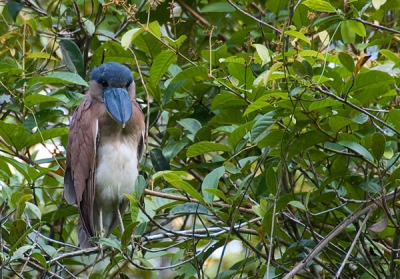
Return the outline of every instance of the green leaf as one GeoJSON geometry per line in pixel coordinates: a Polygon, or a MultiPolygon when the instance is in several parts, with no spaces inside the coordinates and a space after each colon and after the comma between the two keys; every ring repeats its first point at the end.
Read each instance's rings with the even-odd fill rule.
{"type": "Polygon", "coordinates": [[[294,37],[303,41],[309,45],[311,45],[311,43],[309,39],[302,33],[297,31],[292,30],[288,30],[284,32],[286,33],[284,34],[294,37]]]}
{"type": "Polygon", "coordinates": [[[344,52],[340,52],[338,55],[339,59],[342,64],[350,73],[354,73],[355,66],[354,63],[354,59],[349,54],[344,52]]]}
{"type": "Polygon", "coordinates": [[[168,37],[169,36],[164,36],[164,38],[168,43],[170,46],[176,50],[178,50],[182,45],[185,41],[187,37],[186,35],[182,35],[176,40],[174,40],[168,37]]]}
{"type": "Polygon", "coordinates": [[[41,104],[39,103],[54,102],[59,102],[60,100],[61,99],[52,96],[39,94],[33,94],[28,96],[24,99],[24,103],[27,107],[31,107],[34,105],[41,104]]]}
{"type": "Polygon", "coordinates": [[[224,109],[228,107],[243,107],[248,105],[248,103],[241,97],[236,95],[229,92],[223,91],[217,95],[212,99],[212,103],[211,110],[215,110],[224,109]]]}
{"type": "Polygon", "coordinates": [[[289,156],[289,158],[294,155],[301,153],[299,152],[304,152],[307,148],[312,148],[317,145],[326,141],[330,138],[325,134],[318,130],[313,130],[302,134],[296,139],[293,139],[291,145],[289,156]]]}
{"type": "MultiPolygon", "coordinates": [[[[27,225],[25,221],[21,219],[16,219],[16,220],[8,224],[10,233],[9,238],[9,244],[15,245],[15,243],[20,242],[23,235],[25,234],[27,225]]],[[[18,218],[20,217],[15,215],[16,218],[18,218]]]]}
{"type": "Polygon", "coordinates": [[[188,176],[188,173],[184,171],[171,171],[167,170],[169,171],[164,171],[158,172],[153,175],[153,179],[155,180],[161,178],[165,179],[166,181],[173,180],[182,180],[181,176],[186,177],[188,176]]]}
{"type": "Polygon", "coordinates": [[[196,143],[190,146],[187,151],[186,153],[188,157],[193,157],[201,155],[206,153],[213,152],[219,152],[217,151],[226,152],[230,152],[233,150],[228,146],[223,144],[211,142],[204,141],[202,142],[196,143]]]}
{"type": "Polygon", "coordinates": [[[28,132],[26,131],[22,125],[7,123],[0,121],[0,135],[4,140],[4,141],[12,147],[15,147],[18,151],[22,149],[25,145],[28,136],[28,132]]]}
{"type": "Polygon", "coordinates": [[[179,277],[180,278],[187,279],[194,278],[198,271],[193,265],[193,264],[189,262],[180,266],[180,268],[175,271],[177,277],[178,275],[179,277]]]}
{"type": "Polygon", "coordinates": [[[256,100],[256,101],[249,105],[243,114],[243,118],[244,117],[253,112],[260,109],[273,106],[278,102],[282,101],[289,100],[288,95],[287,93],[273,92],[266,94],[256,100]]]}
{"type": "Polygon", "coordinates": [[[208,215],[208,211],[206,207],[198,203],[188,202],[189,203],[182,204],[177,206],[170,210],[170,214],[175,215],[198,214],[208,215]]]}
{"type": "Polygon", "coordinates": [[[177,58],[175,54],[168,50],[166,51],[162,51],[155,59],[150,69],[149,77],[150,83],[154,86],[156,86],[159,81],[160,81],[162,77],[167,71],[169,66],[172,64],[177,62],[177,58]]]}
{"type": "Polygon", "coordinates": [[[251,142],[256,143],[263,139],[268,133],[269,132],[269,128],[274,124],[275,124],[278,119],[278,116],[280,116],[282,111],[280,110],[275,110],[267,113],[259,118],[254,125],[251,131],[251,142]]]}
{"type": "Polygon", "coordinates": [[[207,189],[216,189],[218,186],[219,181],[222,176],[225,172],[225,167],[222,166],[215,169],[211,172],[207,174],[202,183],[202,193],[204,198],[207,203],[211,204],[213,201],[214,195],[209,192],[207,192],[207,189]]]}
{"type": "Polygon", "coordinates": [[[10,14],[14,21],[15,22],[20,11],[23,9],[24,5],[25,4],[14,1],[9,1],[7,6],[10,14]]]}
{"type": "Polygon", "coordinates": [[[335,7],[330,4],[329,2],[320,0],[307,0],[302,3],[304,5],[305,5],[311,9],[317,11],[322,12],[335,13],[336,11],[335,7]]]}
{"type": "Polygon", "coordinates": [[[42,217],[41,211],[39,209],[35,204],[28,202],[25,203],[27,209],[31,210],[34,215],[40,220],[42,217]]]}
{"type": "Polygon", "coordinates": [[[318,60],[324,61],[326,58],[325,54],[322,53],[318,51],[312,50],[301,50],[299,53],[301,57],[311,57],[318,60]]]}
{"type": "Polygon", "coordinates": [[[35,246],[33,245],[25,245],[15,250],[15,251],[10,258],[9,261],[12,262],[19,259],[23,258],[26,252],[35,248],[35,246]]]}
{"type": "Polygon", "coordinates": [[[312,77],[313,75],[313,71],[311,65],[305,60],[302,61],[294,60],[292,66],[294,71],[301,77],[312,77]]]}
{"type": "Polygon", "coordinates": [[[254,77],[253,73],[250,67],[236,63],[229,63],[228,66],[229,73],[233,76],[232,77],[236,78],[236,81],[234,82],[236,86],[242,86],[244,85],[246,89],[250,89],[251,88],[255,78],[254,77]]]}
{"type": "Polygon", "coordinates": [[[385,4],[387,0],[372,0],[372,6],[377,10],[379,10],[381,6],[385,4]]]}
{"type": "Polygon", "coordinates": [[[82,18],[83,24],[83,26],[85,30],[88,35],[92,36],[96,30],[96,27],[93,22],[88,19],[84,18],[82,18]]]}
{"type": "Polygon", "coordinates": [[[371,181],[367,181],[360,184],[360,186],[363,190],[372,194],[378,194],[382,192],[382,189],[380,185],[376,183],[371,181]]]}
{"type": "Polygon", "coordinates": [[[386,139],[384,135],[380,133],[374,133],[371,138],[371,149],[372,153],[377,160],[379,160],[382,158],[385,151],[386,145],[386,139]]]}
{"type": "Polygon", "coordinates": [[[124,34],[121,39],[121,45],[125,50],[130,47],[132,41],[141,34],[143,33],[144,29],[142,28],[134,28],[124,33],[124,34]]]}
{"type": "Polygon", "coordinates": [[[134,197],[139,201],[143,198],[145,190],[146,189],[147,183],[143,175],[138,175],[138,176],[135,182],[135,188],[133,194],[134,197]]]}
{"type": "Polygon", "coordinates": [[[191,185],[185,181],[181,180],[169,180],[168,178],[167,182],[176,188],[181,190],[193,198],[198,200],[201,204],[205,204],[205,202],[204,198],[200,195],[198,191],[194,189],[192,185],[191,185]]]}
{"type": "Polygon", "coordinates": [[[400,130],[400,110],[398,109],[393,109],[389,111],[389,115],[388,120],[389,120],[393,123],[394,127],[398,130],[400,130]]]}
{"type": "Polygon", "coordinates": [[[100,238],[99,237],[98,242],[108,247],[110,247],[118,250],[119,251],[123,250],[121,249],[121,245],[117,240],[106,238],[100,238]]]}
{"type": "MultiPolygon", "coordinates": [[[[135,61],[133,57],[131,52],[124,49],[121,44],[110,40],[111,41],[107,41],[95,50],[93,55],[91,58],[91,67],[92,67],[108,62],[130,63],[130,64],[135,65],[135,61]]],[[[140,56],[137,57],[140,59],[140,56]]]]}
{"type": "Polygon", "coordinates": [[[354,121],[345,117],[339,116],[331,116],[329,119],[329,125],[334,133],[336,133],[338,132],[345,127],[349,125],[354,124],[354,121]]]}
{"type": "Polygon", "coordinates": [[[188,145],[188,142],[176,142],[172,140],[171,139],[165,147],[164,147],[162,151],[164,156],[168,162],[169,161],[172,160],[174,157],[188,145]]]}
{"type": "Polygon", "coordinates": [[[369,161],[372,162],[374,162],[374,158],[373,157],[369,152],[369,151],[359,144],[355,142],[351,141],[340,141],[337,143],[359,154],[369,161]]]}
{"type": "Polygon", "coordinates": [[[70,207],[59,208],[53,211],[45,213],[42,217],[42,221],[46,223],[50,223],[70,216],[78,214],[78,211],[76,207],[68,206],[70,207]]]}
{"type": "MultiPolygon", "coordinates": [[[[17,240],[12,242],[11,244],[13,245],[10,250],[9,253],[9,254],[14,256],[14,251],[16,251],[17,247],[19,247],[22,242],[26,241],[28,235],[40,225],[40,222],[39,222],[35,224],[23,233],[23,235],[19,236],[21,235],[16,236],[19,238],[17,240]]],[[[15,234],[12,231],[11,235],[15,234]]],[[[23,245],[21,248],[24,247],[23,245]]]]}
{"type": "Polygon", "coordinates": [[[47,263],[45,257],[41,254],[43,253],[36,252],[34,254],[33,252],[30,256],[40,263],[41,266],[45,268],[47,265],[47,263]]]}
{"type": "Polygon", "coordinates": [[[207,68],[203,66],[193,66],[195,67],[190,67],[177,74],[172,80],[170,84],[182,80],[190,79],[194,82],[199,82],[204,81],[208,79],[208,75],[209,73],[207,68]]]}
{"type": "Polygon", "coordinates": [[[138,221],[131,223],[125,228],[123,233],[121,237],[121,247],[123,251],[129,244],[136,229],[139,223],[138,221]]]}
{"type": "Polygon", "coordinates": [[[63,128],[53,128],[46,130],[39,131],[33,134],[27,138],[26,143],[26,147],[29,147],[46,140],[66,135],[68,135],[69,129],[65,127],[61,127],[63,128]]]}
{"type": "Polygon", "coordinates": [[[170,166],[168,162],[164,156],[162,150],[159,148],[155,148],[150,151],[150,158],[153,166],[156,172],[167,170],[171,169],[170,168],[170,166]]]}
{"type": "Polygon", "coordinates": [[[258,44],[252,44],[252,46],[256,48],[256,50],[262,61],[261,66],[263,66],[271,61],[270,55],[269,54],[269,50],[264,45],[258,44]]]}
{"type": "Polygon", "coordinates": [[[341,102],[336,100],[330,99],[322,99],[324,100],[316,101],[312,102],[310,106],[309,105],[309,110],[312,111],[322,109],[320,108],[333,107],[338,106],[342,104],[341,102]]]}
{"type": "Polygon", "coordinates": [[[261,198],[260,203],[261,204],[253,206],[252,208],[259,217],[264,218],[268,211],[268,200],[264,199],[262,199],[261,198]]]}
{"type": "Polygon", "coordinates": [[[45,59],[54,61],[58,61],[58,59],[50,54],[49,53],[39,52],[34,52],[29,54],[25,57],[28,59],[45,59]]]}
{"type": "Polygon", "coordinates": [[[29,174],[28,170],[28,166],[20,162],[19,162],[13,158],[6,157],[2,156],[0,156],[0,160],[4,161],[9,164],[11,165],[19,172],[23,175],[25,179],[27,179],[30,184],[32,180],[29,174]]]}
{"type": "Polygon", "coordinates": [[[392,76],[391,77],[388,73],[379,71],[372,70],[367,72],[358,74],[355,80],[354,85],[351,89],[351,91],[355,92],[356,91],[364,90],[376,87],[382,87],[385,85],[390,85],[394,83],[395,81],[392,76]]]}
{"type": "Polygon", "coordinates": [[[394,63],[398,63],[399,62],[399,58],[396,54],[391,51],[387,49],[383,49],[379,50],[379,52],[380,53],[385,56],[390,60],[394,62],[394,63]]]}
{"type": "Polygon", "coordinates": [[[360,22],[354,20],[350,20],[349,19],[348,24],[353,31],[358,35],[362,37],[365,37],[367,35],[366,32],[365,26],[360,22]]]}
{"type": "Polygon", "coordinates": [[[230,135],[228,139],[228,141],[229,145],[233,148],[235,148],[238,144],[244,137],[247,134],[251,131],[251,129],[255,123],[257,121],[253,120],[240,126],[233,131],[230,135]]]}
{"type": "Polygon", "coordinates": [[[353,43],[355,42],[356,34],[352,28],[351,27],[349,21],[350,23],[350,20],[346,20],[342,22],[341,23],[341,32],[343,41],[345,44],[348,43],[353,43]]]}
{"type": "Polygon", "coordinates": [[[145,30],[145,31],[150,32],[158,38],[162,38],[161,37],[162,34],[160,25],[158,21],[152,21],[148,26],[144,26],[145,30]]]}
{"type": "Polygon", "coordinates": [[[217,189],[210,188],[206,188],[205,191],[208,193],[212,194],[213,196],[217,196],[219,198],[224,201],[224,202],[229,204],[230,203],[228,199],[225,194],[221,190],[217,189]]]}
{"type": "Polygon", "coordinates": [[[84,75],[84,63],[82,54],[79,48],[74,42],[70,40],[66,40],[62,39],[63,40],[60,40],[59,44],[62,54],[63,61],[67,66],[70,72],[79,74],[79,75],[83,77],[84,75]]]}
{"type": "Polygon", "coordinates": [[[137,199],[131,195],[125,194],[125,197],[129,199],[131,203],[130,206],[130,213],[132,222],[137,222],[140,210],[139,203],[137,199]]]}
{"type": "Polygon", "coordinates": [[[198,120],[190,118],[184,118],[186,119],[178,120],[177,122],[192,134],[196,134],[202,127],[201,123],[198,120]]]}
{"type": "Polygon", "coordinates": [[[77,74],[76,73],[64,72],[52,72],[54,73],[45,76],[41,76],[35,77],[31,79],[28,81],[28,85],[31,86],[39,82],[43,83],[44,84],[73,84],[85,86],[88,86],[88,83],[84,80],[77,74]]]}
{"type": "Polygon", "coordinates": [[[289,204],[287,205],[290,205],[302,211],[306,211],[306,207],[303,205],[304,204],[298,201],[291,201],[287,203],[289,204]]]}
{"type": "Polygon", "coordinates": [[[205,6],[201,9],[201,12],[204,13],[231,13],[236,11],[234,7],[228,3],[226,2],[215,2],[217,3],[212,3],[205,6]]]}

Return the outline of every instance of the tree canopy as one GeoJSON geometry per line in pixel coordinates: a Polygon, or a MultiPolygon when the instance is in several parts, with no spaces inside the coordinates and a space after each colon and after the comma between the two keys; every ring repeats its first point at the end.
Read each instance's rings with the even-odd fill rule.
{"type": "Polygon", "coordinates": [[[399,28],[400,0],[354,0],[350,1],[298,0],[235,1],[229,0],[42,0],[0,2],[0,262],[1,276],[12,278],[220,278],[400,278],[400,180],[400,156],[398,142],[400,131],[399,87],[400,83],[399,28]],[[94,66],[110,61],[123,63],[131,67],[136,84],[136,95],[146,117],[148,143],[134,193],[129,195],[130,209],[124,217],[125,231],[115,230],[110,238],[94,238],[103,247],[84,250],[78,247],[76,226],[78,221],[77,207],[67,205],[62,195],[68,127],[71,116],[87,90],[89,73],[94,66]]]}

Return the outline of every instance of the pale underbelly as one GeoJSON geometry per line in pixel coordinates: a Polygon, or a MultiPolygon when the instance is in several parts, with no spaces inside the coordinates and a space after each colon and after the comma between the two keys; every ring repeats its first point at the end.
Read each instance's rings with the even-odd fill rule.
{"type": "Polygon", "coordinates": [[[116,145],[106,144],[98,148],[98,164],[96,172],[96,178],[95,201],[97,204],[101,203],[107,206],[120,203],[125,198],[124,194],[132,195],[134,190],[136,179],[138,175],[138,168],[137,151],[132,149],[131,147],[124,143],[120,143],[116,145]]]}

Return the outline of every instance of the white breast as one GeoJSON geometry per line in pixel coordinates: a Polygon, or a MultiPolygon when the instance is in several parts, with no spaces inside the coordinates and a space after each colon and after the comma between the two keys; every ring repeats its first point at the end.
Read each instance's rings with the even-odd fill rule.
{"type": "Polygon", "coordinates": [[[105,144],[98,149],[98,164],[96,172],[96,202],[101,203],[105,206],[111,205],[109,203],[121,202],[124,197],[124,194],[132,194],[134,190],[135,182],[138,175],[138,168],[137,151],[123,142],[120,142],[116,144],[105,144]]]}

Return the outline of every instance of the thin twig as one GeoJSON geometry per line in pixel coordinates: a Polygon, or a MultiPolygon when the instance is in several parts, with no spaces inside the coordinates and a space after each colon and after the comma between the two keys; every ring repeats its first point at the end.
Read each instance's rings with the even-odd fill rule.
{"type": "Polygon", "coordinates": [[[228,0],[229,4],[230,4],[237,10],[250,18],[254,20],[258,23],[271,29],[275,31],[280,34],[282,34],[282,31],[274,26],[267,23],[258,19],[247,12],[243,10],[232,2],[231,0],[228,0]]]}
{"type": "MultiPolygon", "coordinates": [[[[372,203],[359,211],[359,212],[354,213],[344,220],[333,230],[319,243],[316,246],[308,256],[303,260],[293,267],[292,271],[287,274],[283,279],[287,279],[291,278],[295,275],[309,263],[314,258],[339,234],[346,229],[349,225],[355,221],[363,215],[374,211],[381,206],[377,203],[372,203]]],[[[393,192],[386,196],[385,199],[387,201],[394,199],[400,196],[400,192],[393,191],[393,192]]]]}

